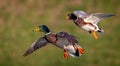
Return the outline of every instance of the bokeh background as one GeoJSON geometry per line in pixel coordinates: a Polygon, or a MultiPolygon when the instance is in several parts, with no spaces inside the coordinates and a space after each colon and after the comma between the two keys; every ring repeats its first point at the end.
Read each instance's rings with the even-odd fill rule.
{"type": "Polygon", "coordinates": [[[0,0],[0,66],[120,66],[120,0],[0,0]],[[23,54],[33,41],[44,35],[43,33],[37,32],[31,32],[34,27],[39,25],[40,24],[44,24],[48,26],[51,30],[53,32],[66,31],[71,33],[80,38],[79,40],[79,44],[85,49],[85,54],[83,55],[79,58],[75,58],[69,57],[69,59],[67,60],[63,58],[63,50],[60,49],[50,44],[38,50],[32,54],[26,57],[21,56],[23,55],[23,54]],[[104,29],[105,33],[101,34],[98,34],[99,38],[98,40],[94,39],[93,36],[82,30],[76,26],[75,25],[72,21],[68,20],[65,19],[66,15],[75,10],[82,10],[90,14],[91,13],[99,12],[115,14],[116,16],[105,19],[100,22],[99,25],[104,29]]]}

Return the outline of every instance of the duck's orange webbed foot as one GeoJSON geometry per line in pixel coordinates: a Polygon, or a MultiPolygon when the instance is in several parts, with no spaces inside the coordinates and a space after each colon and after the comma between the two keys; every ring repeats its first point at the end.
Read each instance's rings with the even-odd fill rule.
{"type": "Polygon", "coordinates": [[[94,38],[97,39],[98,39],[98,35],[97,37],[96,32],[95,30],[93,33],[94,38]]]}
{"type": "Polygon", "coordinates": [[[68,54],[64,48],[64,58],[67,59],[68,59],[68,54]]]}
{"type": "Polygon", "coordinates": [[[84,49],[80,47],[76,47],[78,46],[76,45],[73,46],[79,50],[77,51],[81,54],[84,54],[84,49]]]}
{"type": "Polygon", "coordinates": [[[84,54],[84,49],[80,48],[77,48],[80,54],[84,54]]]}

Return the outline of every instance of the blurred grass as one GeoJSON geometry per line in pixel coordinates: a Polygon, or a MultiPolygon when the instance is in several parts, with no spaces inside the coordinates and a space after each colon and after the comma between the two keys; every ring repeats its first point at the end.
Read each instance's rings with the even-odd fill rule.
{"type": "Polygon", "coordinates": [[[120,1],[118,0],[49,0],[51,1],[45,0],[0,0],[0,50],[0,66],[49,66],[77,66],[120,66],[120,44],[119,46],[120,40],[119,42],[120,36],[120,29],[119,31],[120,25],[120,18],[119,20],[120,14],[120,1]],[[39,25],[40,24],[46,24],[53,32],[66,31],[79,37],[79,42],[85,50],[85,54],[79,58],[75,59],[70,57],[67,61],[63,57],[63,50],[60,49],[54,46],[50,45],[44,47],[27,57],[23,57],[22,55],[26,49],[30,46],[33,41],[44,35],[43,33],[35,33],[31,31],[35,26],[39,25]],[[112,17],[104,20],[100,23],[101,27],[105,30],[105,34],[99,34],[99,38],[100,39],[96,40],[90,35],[87,32],[83,31],[77,27],[70,21],[66,20],[65,18],[66,14],[76,10],[83,10],[89,13],[96,12],[111,13],[117,15],[114,17],[112,17]]]}

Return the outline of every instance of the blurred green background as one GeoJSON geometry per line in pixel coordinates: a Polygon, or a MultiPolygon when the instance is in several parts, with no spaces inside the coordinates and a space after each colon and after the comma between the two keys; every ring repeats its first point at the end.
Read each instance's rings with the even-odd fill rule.
{"type": "Polygon", "coordinates": [[[0,0],[0,66],[120,66],[120,0],[0,0]],[[83,55],[79,58],[75,58],[69,57],[70,58],[66,61],[63,57],[63,50],[60,49],[50,44],[38,50],[32,54],[26,57],[21,56],[23,55],[23,54],[33,41],[44,35],[43,33],[37,32],[31,32],[34,27],[39,25],[40,24],[44,24],[48,26],[51,30],[53,32],[66,31],[79,37],[79,43],[85,50],[85,54],[83,55]],[[108,13],[115,14],[116,16],[102,20],[99,24],[104,30],[106,32],[102,34],[98,34],[100,39],[96,40],[95,40],[92,35],[91,35],[77,27],[73,22],[65,19],[66,15],[75,10],[82,10],[88,13],[100,12],[104,13],[108,13]]]}

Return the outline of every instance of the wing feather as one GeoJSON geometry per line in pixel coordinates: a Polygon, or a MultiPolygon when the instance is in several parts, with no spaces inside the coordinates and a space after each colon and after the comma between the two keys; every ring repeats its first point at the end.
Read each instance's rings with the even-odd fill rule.
{"type": "Polygon", "coordinates": [[[68,32],[60,32],[56,35],[58,35],[65,38],[71,43],[73,44],[78,43],[78,42],[75,36],[72,35],[67,33],[68,32]]]}
{"type": "Polygon", "coordinates": [[[93,23],[91,24],[96,24],[100,21],[102,20],[100,19],[107,18],[115,15],[111,14],[107,14],[103,13],[95,13],[93,14],[92,14],[83,20],[86,22],[93,23]]]}
{"type": "Polygon", "coordinates": [[[42,37],[42,38],[37,39],[39,40],[34,41],[30,47],[23,55],[24,56],[26,56],[32,53],[38,49],[42,47],[47,45],[48,41],[44,38],[46,37],[42,37]]]}
{"type": "Polygon", "coordinates": [[[84,19],[89,15],[87,14],[83,11],[73,11],[74,14],[78,17],[84,19]]]}

